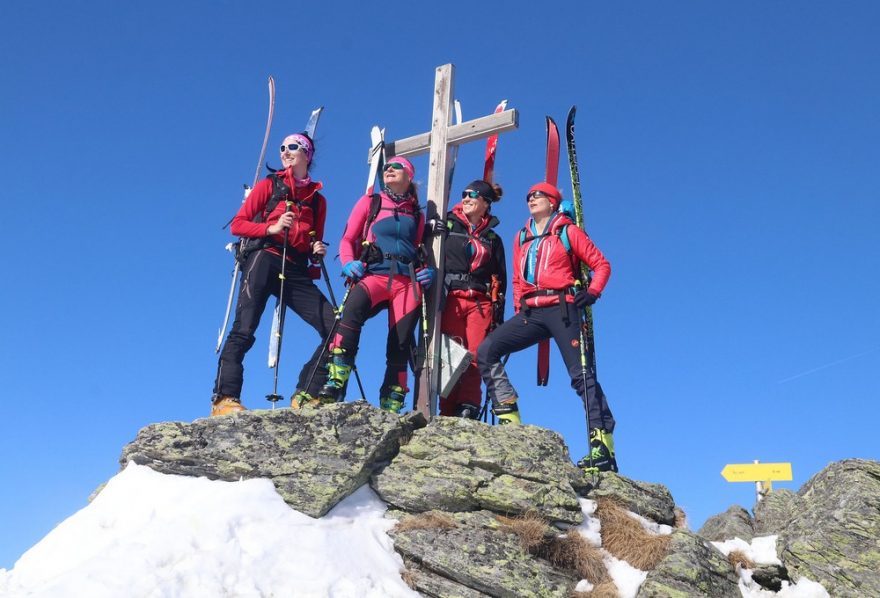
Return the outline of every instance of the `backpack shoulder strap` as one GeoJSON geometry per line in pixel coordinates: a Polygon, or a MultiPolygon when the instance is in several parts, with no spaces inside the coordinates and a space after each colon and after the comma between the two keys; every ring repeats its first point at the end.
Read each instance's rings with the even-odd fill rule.
{"type": "Polygon", "coordinates": [[[568,223],[558,228],[556,233],[560,239],[567,253],[571,254],[571,245],[570,240],[568,236],[568,223]]]}
{"type": "Polygon", "coordinates": [[[370,227],[377,217],[381,207],[381,197],[379,193],[372,193],[371,198],[370,205],[367,218],[364,224],[361,237],[362,240],[366,240],[368,231],[369,231],[370,227]]]}
{"type": "Polygon", "coordinates": [[[289,189],[284,183],[279,181],[277,175],[273,173],[265,177],[271,181],[271,187],[270,196],[262,212],[254,218],[254,222],[265,222],[268,217],[272,212],[280,201],[287,196],[289,189]]]}

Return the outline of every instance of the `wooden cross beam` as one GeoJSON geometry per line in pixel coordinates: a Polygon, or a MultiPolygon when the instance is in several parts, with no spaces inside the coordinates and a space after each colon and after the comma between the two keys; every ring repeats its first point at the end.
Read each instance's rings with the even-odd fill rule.
{"type": "MultiPolygon", "coordinates": [[[[396,155],[409,157],[429,152],[429,167],[427,189],[427,219],[445,218],[448,208],[453,147],[518,128],[518,112],[512,109],[482,117],[456,125],[451,124],[453,109],[454,65],[447,64],[436,68],[432,124],[430,132],[392,142],[386,143],[386,156],[391,157],[396,155]]],[[[429,249],[429,260],[437,269],[437,280],[427,295],[428,331],[428,342],[425,351],[427,367],[422,368],[417,384],[416,409],[430,419],[437,411],[436,404],[439,390],[440,352],[434,349],[440,345],[441,315],[439,308],[444,278],[443,248],[445,239],[443,235],[436,235],[429,249]]]]}

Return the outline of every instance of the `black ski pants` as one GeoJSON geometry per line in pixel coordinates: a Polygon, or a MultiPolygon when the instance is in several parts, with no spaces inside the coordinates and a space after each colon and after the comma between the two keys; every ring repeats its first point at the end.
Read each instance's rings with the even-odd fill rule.
{"type": "Polygon", "coordinates": [[[477,351],[477,360],[482,379],[486,385],[488,395],[494,406],[517,399],[518,395],[511,383],[501,359],[505,355],[517,352],[534,345],[545,339],[553,338],[562,356],[571,380],[571,386],[585,405],[589,419],[589,428],[600,428],[613,433],[615,422],[605,396],[590,366],[590,355],[586,355],[586,372],[582,372],[580,341],[581,318],[575,305],[566,302],[562,304],[522,310],[516,315],[492,331],[480,345],[477,351]]]}
{"type": "MultiPolygon", "coordinates": [[[[240,397],[244,374],[243,360],[245,355],[255,342],[255,333],[270,296],[278,297],[280,289],[281,257],[264,250],[253,252],[245,265],[233,324],[220,356],[213,393],[226,396],[240,397]]],[[[317,332],[320,338],[317,346],[301,370],[296,390],[305,390],[314,396],[327,378],[327,369],[323,359],[318,363],[324,345],[334,324],[335,316],[332,306],[314,283],[304,264],[295,264],[288,260],[285,271],[283,304],[291,309],[317,332]],[[318,366],[313,379],[309,382],[309,376],[317,362],[318,366]]],[[[288,340],[288,347],[295,350],[302,346],[301,342],[290,343],[289,340],[300,340],[295,337],[288,340]]]]}

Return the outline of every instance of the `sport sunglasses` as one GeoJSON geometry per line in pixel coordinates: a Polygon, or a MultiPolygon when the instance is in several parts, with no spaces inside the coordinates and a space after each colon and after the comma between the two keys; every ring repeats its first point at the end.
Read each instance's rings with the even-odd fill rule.
{"type": "Polygon", "coordinates": [[[306,146],[302,144],[293,143],[286,145],[280,145],[280,152],[283,153],[286,149],[292,152],[294,152],[301,149],[304,153],[308,153],[306,146]]]}
{"type": "Polygon", "coordinates": [[[538,190],[528,193],[526,199],[529,200],[532,198],[540,199],[541,198],[546,198],[551,199],[551,197],[542,191],[538,190]]]}

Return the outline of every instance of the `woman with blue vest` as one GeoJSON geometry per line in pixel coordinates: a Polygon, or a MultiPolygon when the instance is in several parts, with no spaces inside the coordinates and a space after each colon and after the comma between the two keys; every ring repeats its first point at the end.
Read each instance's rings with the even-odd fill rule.
{"type": "Polygon", "coordinates": [[[326,382],[310,405],[314,406],[339,400],[351,372],[359,346],[361,331],[366,320],[383,310],[387,310],[389,331],[386,344],[386,369],[379,395],[380,408],[398,414],[403,407],[408,388],[407,371],[411,356],[413,333],[420,314],[420,304],[424,290],[430,287],[436,275],[434,269],[423,265],[420,255],[425,223],[413,182],[414,166],[404,157],[392,157],[385,166],[382,175],[383,184],[380,194],[362,196],[354,206],[340,243],[342,271],[352,284],[344,304],[340,323],[329,345],[326,382]]]}

